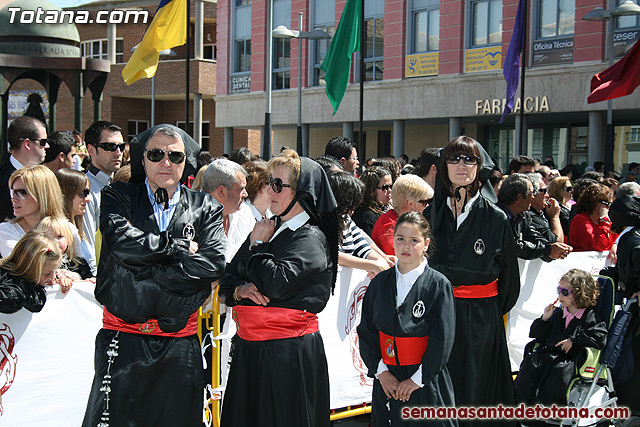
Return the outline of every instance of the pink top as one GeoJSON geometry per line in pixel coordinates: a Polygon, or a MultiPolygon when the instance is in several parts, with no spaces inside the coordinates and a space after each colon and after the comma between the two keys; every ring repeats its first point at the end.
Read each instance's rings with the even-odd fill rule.
{"type": "Polygon", "coordinates": [[[577,310],[575,314],[571,314],[567,309],[565,306],[563,309],[563,318],[565,318],[565,329],[566,329],[573,318],[576,318],[581,319],[586,309],[582,308],[577,310]]]}

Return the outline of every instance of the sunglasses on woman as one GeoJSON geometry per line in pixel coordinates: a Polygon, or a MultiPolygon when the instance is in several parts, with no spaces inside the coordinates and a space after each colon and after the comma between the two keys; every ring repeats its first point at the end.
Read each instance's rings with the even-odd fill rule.
{"type": "Polygon", "coordinates": [[[25,189],[15,189],[11,188],[10,191],[10,195],[11,199],[17,199],[21,201],[25,200],[29,197],[30,193],[25,189]]]}
{"type": "Polygon", "coordinates": [[[568,297],[571,293],[571,289],[566,288],[559,286],[557,288],[557,292],[560,296],[560,294],[565,297],[568,297]]]}
{"type": "Polygon", "coordinates": [[[570,186],[568,187],[566,187],[565,191],[570,192],[572,192],[572,187],[570,186]]]}
{"type": "Polygon", "coordinates": [[[446,159],[446,163],[455,165],[456,164],[460,164],[458,163],[462,160],[466,166],[467,165],[471,166],[473,165],[477,165],[478,163],[479,158],[476,156],[457,155],[459,156],[448,156],[446,159]]]}
{"type": "Polygon", "coordinates": [[[90,193],[90,191],[89,189],[85,189],[76,195],[78,195],[78,197],[83,198],[83,199],[88,197],[90,193]]]}
{"type": "Polygon", "coordinates": [[[291,188],[291,185],[287,184],[284,184],[280,178],[273,178],[271,175],[266,183],[266,184],[270,186],[274,193],[281,193],[283,188],[291,188]]]}
{"type": "Polygon", "coordinates": [[[379,190],[386,191],[392,190],[393,185],[385,184],[387,185],[385,185],[375,187],[379,190]]]}
{"type": "Polygon", "coordinates": [[[184,152],[176,151],[168,151],[157,149],[150,149],[146,151],[147,159],[154,163],[158,163],[164,159],[166,153],[170,162],[174,164],[180,164],[184,161],[186,156],[184,152]]]}
{"type": "Polygon", "coordinates": [[[603,200],[600,202],[608,208],[610,208],[612,202],[603,200]]]}

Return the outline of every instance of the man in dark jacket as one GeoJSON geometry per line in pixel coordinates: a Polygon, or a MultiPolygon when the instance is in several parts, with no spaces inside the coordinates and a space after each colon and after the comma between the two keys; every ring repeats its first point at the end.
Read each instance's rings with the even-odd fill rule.
{"type": "Polygon", "coordinates": [[[199,147],[188,135],[171,125],[158,125],[137,136],[131,144],[132,174],[130,183],[117,182],[103,189],[101,198],[100,227],[102,242],[95,296],[104,306],[103,328],[96,337],[95,375],[83,426],[109,425],[116,426],[200,426],[204,380],[202,361],[197,332],[198,309],[211,292],[211,283],[221,277],[224,271],[226,243],[222,223],[222,206],[207,194],[192,191],[179,183],[194,173],[199,147]]]}

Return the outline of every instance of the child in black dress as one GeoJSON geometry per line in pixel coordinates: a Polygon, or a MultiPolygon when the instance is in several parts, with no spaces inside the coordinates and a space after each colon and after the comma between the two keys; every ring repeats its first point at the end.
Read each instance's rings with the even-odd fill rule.
{"type": "Polygon", "coordinates": [[[525,347],[525,354],[516,382],[516,397],[519,402],[530,404],[536,403],[566,405],[567,401],[566,393],[569,383],[574,375],[575,359],[583,348],[588,347],[602,349],[605,344],[607,330],[605,322],[598,322],[592,308],[596,304],[599,293],[598,286],[590,274],[578,269],[571,269],[561,277],[557,291],[561,307],[557,308],[552,303],[546,307],[542,316],[534,321],[530,329],[530,337],[535,339],[525,347]],[[539,345],[534,349],[535,343],[539,345]]]}

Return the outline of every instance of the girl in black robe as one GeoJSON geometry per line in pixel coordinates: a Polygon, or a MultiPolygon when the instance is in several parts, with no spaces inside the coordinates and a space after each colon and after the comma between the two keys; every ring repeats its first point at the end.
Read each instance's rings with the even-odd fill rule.
{"type": "Polygon", "coordinates": [[[414,425],[458,426],[455,419],[422,419],[420,423],[410,417],[409,407],[454,407],[453,386],[446,366],[452,346],[455,327],[454,303],[451,285],[445,277],[427,265],[426,255],[429,245],[429,227],[427,221],[417,213],[411,212],[400,216],[396,225],[394,238],[396,255],[398,259],[396,266],[377,275],[368,288],[363,301],[361,322],[357,329],[361,356],[368,369],[368,376],[375,377],[372,401],[372,426],[409,424],[414,425]]]}
{"type": "Polygon", "coordinates": [[[252,233],[233,258],[220,282],[220,292],[226,304],[233,307],[233,315],[237,325],[237,338],[222,406],[221,425],[225,427],[245,426],[304,427],[329,426],[330,409],[328,368],[322,338],[318,330],[317,314],[324,309],[336,279],[338,244],[338,226],[335,201],[325,173],[320,165],[307,158],[301,158],[292,150],[285,150],[270,161],[267,168],[271,175],[268,191],[272,199],[271,210],[277,216],[276,220],[265,219],[257,223],[252,233]]]}
{"type": "MultiPolygon", "coordinates": [[[[444,149],[435,189],[434,201],[424,212],[432,227],[436,251],[430,259],[430,266],[445,275],[454,288],[456,323],[455,338],[448,366],[454,387],[456,406],[495,406],[499,404],[512,406],[515,402],[503,317],[513,306],[518,298],[520,287],[519,269],[515,252],[515,237],[505,214],[494,205],[495,193],[490,185],[481,186],[492,170],[493,163],[477,141],[465,136],[453,139],[444,149]]],[[[480,421],[466,424],[486,425],[480,421]]]]}
{"type": "Polygon", "coordinates": [[[549,406],[554,403],[560,406],[567,406],[567,390],[575,371],[575,359],[583,348],[588,347],[599,349],[604,347],[607,330],[605,322],[598,322],[592,308],[596,303],[599,293],[597,284],[588,272],[576,269],[572,269],[561,277],[558,288],[559,300],[563,307],[557,308],[552,303],[545,308],[544,314],[533,322],[530,331],[530,337],[536,339],[528,344],[516,382],[516,396],[518,401],[531,405],[537,403],[549,406]],[[534,344],[539,344],[534,350],[534,344]]]}

